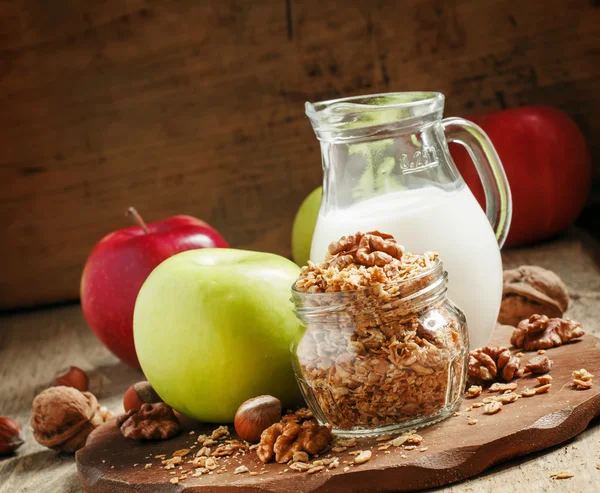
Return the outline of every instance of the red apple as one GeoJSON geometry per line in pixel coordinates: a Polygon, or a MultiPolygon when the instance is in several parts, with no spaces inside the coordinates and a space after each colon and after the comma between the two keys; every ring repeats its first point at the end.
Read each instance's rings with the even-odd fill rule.
{"type": "Polygon", "coordinates": [[[91,329],[104,345],[126,364],[136,368],[140,367],[134,346],[133,333],[133,315],[136,298],[143,283],[154,268],[166,259],[182,251],[212,247],[228,247],[227,243],[217,231],[205,222],[191,216],[179,215],[146,225],[133,207],[128,212],[139,225],[122,229],[109,234],[97,243],[86,262],[81,281],[81,303],[84,315],[91,329]]]}

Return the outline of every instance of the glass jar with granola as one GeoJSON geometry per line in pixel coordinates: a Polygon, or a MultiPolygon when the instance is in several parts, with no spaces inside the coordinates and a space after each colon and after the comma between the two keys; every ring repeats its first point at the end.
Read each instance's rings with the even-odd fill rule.
{"type": "Polygon", "coordinates": [[[366,234],[358,233],[330,244],[325,262],[305,266],[292,289],[296,313],[306,329],[303,339],[293,348],[296,376],[305,398],[318,421],[332,425],[333,432],[343,436],[370,436],[413,428],[433,423],[451,415],[460,404],[468,363],[468,337],[464,313],[446,298],[447,275],[436,253],[412,254],[404,251],[391,235],[375,231],[366,234]]]}

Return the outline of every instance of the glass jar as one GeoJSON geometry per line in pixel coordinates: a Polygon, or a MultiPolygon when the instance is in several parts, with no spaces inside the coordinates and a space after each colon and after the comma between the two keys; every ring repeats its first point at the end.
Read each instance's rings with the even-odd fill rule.
{"type": "Polygon", "coordinates": [[[296,314],[306,328],[303,338],[292,348],[295,373],[305,399],[316,418],[323,424],[330,424],[334,432],[341,436],[373,436],[428,425],[450,416],[460,406],[466,377],[469,345],[465,317],[462,311],[446,298],[447,274],[438,260],[434,267],[410,279],[351,291],[320,293],[304,293],[292,288],[296,314]]]}

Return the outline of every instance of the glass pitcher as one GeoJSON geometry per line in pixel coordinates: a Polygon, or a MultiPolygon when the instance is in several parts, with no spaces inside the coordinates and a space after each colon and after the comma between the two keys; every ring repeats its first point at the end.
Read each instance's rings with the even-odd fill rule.
{"type": "Polygon", "coordinates": [[[324,260],[328,244],[344,235],[375,230],[391,233],[409,252],[437,251],[449,274],[448,297],[465,311],[472,347],[485,346],[496,323],[502,296],[502,266],[499,249],[507,236],[511,218],[512,203],[509,186],[501,162],[487,135],[476,124],[460,118],[443,118],[444,95],[434,92],[405,92],[353,97],[314,103],[306,103],[306,111],[321,146],[323,173],[323,196],[311,248],[311,260],[318,263],[324,260]],[[484,187],[487,207],[484,213],[455,166],[448,149],[448,142],[456,142],[465,146],[475,164],[484,187]]]}

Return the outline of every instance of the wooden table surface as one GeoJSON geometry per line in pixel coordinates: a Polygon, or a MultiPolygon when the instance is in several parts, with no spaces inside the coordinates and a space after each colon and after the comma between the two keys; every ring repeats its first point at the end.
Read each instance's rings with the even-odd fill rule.
{"type": "MultiPolygon", "coordinates": [[[[124,390],[132,383],[142,378],[141,374],[126,367],[104,349],[87,328],[79,306],[73,305],[49,309],[5,315],[0,318],[0,415],[12,417],[23,426],[26,443],[19,450],[16,456],[0,460],[0,493],[29,492],[47,492],[58,493],[81,492],[73,457],[58,454],[35,443],[28,424],[31,401],[38,391],[49,385],[58,370],[68,365],[81,366],[91,377],[90,389],[112,412],[122,412],[121,401],[124,390]]],[[[596,419],[583,434],[553,449],[502,464],[475,478],[436,490],[443,493],[536,491],[586,493],[600,490],[600,420],[596,419]],[[552,480],[550,475],[563,470],[575,474],[572,479],[552,480]]],[[[541,265],[557,272],[568,285],[573,303],[568,315],[583,323],[586,332],[600,336],[600,244],[584,233],[575,230],[563,238],[535,247],[504,252],[504,263],[507,268],[526,263],[541,265]]]]}

